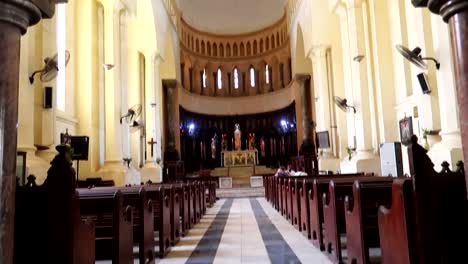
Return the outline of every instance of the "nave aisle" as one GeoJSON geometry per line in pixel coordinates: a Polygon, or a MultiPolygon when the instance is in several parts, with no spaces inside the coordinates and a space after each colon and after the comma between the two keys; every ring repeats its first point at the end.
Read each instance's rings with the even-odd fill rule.
{"type": "Polygon", "coordinates": [[[276,211],[272,207],[264,198],[242,198],[238,199],[224,199],[217,201],[213,207],[207,209],[207,213],[197,225],[189,231],[188,235],[182,238],[179,242],[164,259],[158,260],[158,263],[170,264],[179,263],[220,263],[224,264],[233,263],[253,263],[257,264],[266,263],[302,263],[327,264],[332,263],[276,211]]]}

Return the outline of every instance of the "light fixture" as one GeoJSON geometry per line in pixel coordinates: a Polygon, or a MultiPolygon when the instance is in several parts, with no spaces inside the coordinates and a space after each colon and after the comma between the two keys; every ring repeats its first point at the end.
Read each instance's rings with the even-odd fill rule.
{"type": "Polygon", "coordinates": [[[399,53],[412,63],[420,68],[424,70],[427,70],[427,65],[424,60],[429,60],[433,61],[436,65],[436,66],[437,71],[440,67],[440,63],[434,58],[430,57],[422,57],[421,54],[421,48],[417,47],[416,47],[412,50],[411,50],[406,47],[402,45],[399,44],[395,46],[399,53]]]}
{"type": "Polygon", "coordinates": [[[194,123],[190,123],[188,127],[189,129],[189,133],[191,136],[194,132],[195,128],[195,124],[194,123]]]}

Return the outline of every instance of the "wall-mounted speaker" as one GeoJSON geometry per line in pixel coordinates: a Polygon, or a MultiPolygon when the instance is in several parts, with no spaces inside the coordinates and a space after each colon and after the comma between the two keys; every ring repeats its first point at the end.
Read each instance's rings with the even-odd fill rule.
{"type": "Polygon", "coordinates": [[[44,107],[45,109],[49,109],[52,108],[52,104],[53,92],[52,87],[45,87],[44,90],[44,107]]]}
{"type": "Polygon", "coordinates": [[[421,73],[417,75],[418,79],[419,82],[423,93],[426,94],[432,93],[431,92],[427,78],[427,75],[425,73],[421,73]]]}

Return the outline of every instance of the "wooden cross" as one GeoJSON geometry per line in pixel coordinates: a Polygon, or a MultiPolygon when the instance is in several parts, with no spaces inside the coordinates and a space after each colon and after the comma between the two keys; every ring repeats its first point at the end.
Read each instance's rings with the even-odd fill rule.
{"type": "Polygon", "coordinates": [[[153,138],[150,139],[152,140],[147,143],[150,145],[151,145],[151,157],[153,157],[153,146],[158,143],[156,141],[155,142],[153,138]]]}

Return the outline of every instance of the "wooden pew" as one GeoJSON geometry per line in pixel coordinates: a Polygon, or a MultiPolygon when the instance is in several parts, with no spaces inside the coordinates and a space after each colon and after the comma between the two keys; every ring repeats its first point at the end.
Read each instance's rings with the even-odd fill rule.
{"type": "Polygon", "coordinates": [[[80,202],[79,195],[75,190],[76,182],[75,171],[72,167],[72,163],[70,159],[70,147],[66,145],[60,145],[56,147],[58,153],[51,162],[51,166],[47,173],[47,178],[42,186],[36,186],[34,175],[28,176],[28,183],[24,186],[18,186],[14,197],[16,205],[15,209],[14,230],[7,230],[15,233],[12,235],[14,246],[13,263],[59,263],[83,264],[94,263],[95,259],[94,243],[95,239],[95,225],[87,218],[82,220],[80,214],[80,202]]]}
{"type": "Polygon", "coordinates": [[[133,186],[129,187],[119,188],[124,197],[124,206],[132,206],[133,210],[134,240],[139,246],[139,256],[140,264],[155,263],[154,240],[154,222],[152,201],[147,197],[146,190],[142,187],[133,186]]]}
{"type": "Polygon", "coordinates": [[[383,207],[379,208],[379,225],[383,263],[404,263],[462,263],[466,258],[466,243],[459,243],[466,240],[468,234],[468,206],[464,167],[462,162],[457,164],[457,170],[453,172],[449,169],[449,164],[444,161],[440,174],[434,171],[433,164],[427,155],[425,149],[417,144],[417,137],[413,136],[408,151],[409,162],[412,179],[412,184],[404,182],[394,186],[391,209],[383,207]]]}
{"type": "Polygon", "coordinates": [[[303,180],[311,177],[305,176],[295,176],[291,177],[288,178],[290,178],[290,182],[291,188],[290,186],[291,204],[291,220],[290,220],[293,225],[301,232],[302,232],[303,224],[302,226],[301,210],[302,204],[301,206],[300,192],[303,186],[303,180]]]}
{"type": "Polygon", "coordinates": [[[287,219],[288,219],[287,214],[287,207],[286,196],[287,198],[286,185],[287,179],[284,177],[278,177],[279,182],[278,187],[278,191],[280,195],[280,206],[281,214],[287,219]]]}
{"type": "Polygon", "coordinates": [[[420,253],[417,248],[416,221],[413,194],[412,179],[398,179],[393,182],[392,189],[392,198],[390,210],[383,206],[380,207],[378,213],[378,219],[380,243],[382,254],[382,263],[390,264],[391,263],[412,264],[420,263],[420,253]]]}
{"type": "Polygon", "coordinates": [[[202,213],[202,207],[200,195],[200,186],[199,182],[194,182],[192,186],[193,198],[192,196],[193,210],[194,215],[193,224],[199,223],[198,222],[200,221],[202,213]]]}
{"type": "Polygon", "coordinates": [[[346,233],[345,215],[344,204],[345,196],[352,196],[353,184],[356,179],[362,182],[386,182],[391,183],[394,179],[390,177],[380,177],[370,177],[335,179],[330,180],[328,193],[324,191],[322,200],[323,206],[323,219],[324,225],[323,240],[326,255],[335,263],[343,263],[342,252],[341,235],[346,233]]]}
{"type": "Polygon", "coordinates": [[[209,176],[209,174],[206,176],[190,176],[192,177],[186,176],[184,179],[185,182],[199,182],[203,183],[206,192],[205,199],[205,203],[207,204],[201,207],[205,209],[202,209],[203,213],[206,211],[206,206],[211,207],[214,203],[216,200],[216,189],[218,185],[219,180],[219,176],[209,176]]]}
{"type": "Polygon", "coordinates": [[[171,209],[172,199],[171,190],[167,186],[159,184],[152,184],[144,186],[148,197],[151,201],[153,205],[154,227],[154,231],[158,231],[158,256],[162,258],[167,255],[170,249],[171,243],[171,209]]]}
{"type": "Polygon", "coordinates": [[[181,217],[180,224],[181,236],[185,236],[190,228],[189,207],[190,203],[189,196],[190,195],[189,188],[190,188],[189,184],[185,183],[182,183],[178,184],[180,187],[176,189],[181,201],[180,202],[180,219],[181,217]]]}
{"type": "Polygon", "coordinates": [[[312,188],[312,184],[313,180],[310,178],[304,178],[306,179],[302,179],[302,184],[299,188],[300,210],[301,231],[306,238],[311,239],[310,216],[310,209],[308,195],[312,188]]]}
{"type": "Polygon", "coordinates": [[[97,177],[99,178],[88,178],[84,180],[78,180],[76,183],[76,187],[79,188],[84,188],[103,187],[110,187],[115,186],[115,182],[112,180],[102,180],[104,179],[97,177]]]}
{"type": "Polygon", "coordinates": [[[124,207],[124,199],[121,191],[117,190],[115,192],[108,189],[78,189],[80,197],[80,205],[82,217],[90,217],[95,221],[96,227],[96,239],[95,243],[96,249],[96,259],[100,260],[107,259],[112,259],[112,263],[128,263],[133,262],[133,226],[132,207],[128,206],[124,207]]]}
{"type": "Polygon", "coordinates": [[[171,240],[171,244],[174,246],[180,239],[181,234],[180,213],[181,204],[182,200],[181,198],[180,191],[182,188],[179,184],[172,184],[169,186],[170,190],[172,199],[170,211],[171,219],[171,230],[170,234],[171,240]]]}
{"type": "Polygon", "coordinates": [[[286,214],[286,218],[292,225],[293,223],[293,217],[292,212],[293,214],[292,203],[292,199],[291,195],[293,186],[294,180],[289,177],[284,177],[284,192],[285,190],[284,196],[283,194],[284,199],[286,214]]]}
{"type": "Polygon", "coordinates": [[[309,208],[309,222],[311,238],[312,242],[316,247],[322,250],[326,249],[323,243],[323,227],[322,229],[323,221],[323,205],[322,200],[324,192],[328,192],[330,180],[338,178],[354,180],[358,177],[364,177],[364,173],[358,173],[356,174],[338,174],[322,176],[312,179],[312,188],[308,190],[306,203],[309,208]]]}
{"type": "Polygon", "coordinates": [[[195,203],[195,186],[193,182],[192,182],[188,184],[189,206],[188,205],[189,212],[189,228],[192,228],[196,223],[195,203]]]}
{"type": "Polygon", "coordinates": [[[63,260],[64,262],[76,264],[87,264],[95,262],[95,224],[89,219],[82,220],[80,213],[80,204],[79,195],[76,191],[72,197],[70,208],[54,209],[63,215],[55,219],[52,223],[47,222],[52,219],[48,215],[49,210],[47,204],[47,193],[43,187],[35,185],[35,178],[30,176],[28,185],[22,187],[18,186],[16,193],[15,229],[14,234],[14,263],[53,263],[59,259],[63,260]],[[62,229],[71,233],[64,234],[59,230],[54,230],[49,227],[57,226],[66,223],[68,211],[71,218],[71,227],[62,229]],[[71,236],[69,241],[65,240],[55,242],[50,240],[52,232],[59,232],[66,236],[71,236]],[[27,252],[23,251],[27,248],[27,252]]]}
{"type": "MultiPolygon", "coordinates": [[[[347,263],[364,264],[371,263],[370,256],[370,248],[380,248],[380,242],[379,238],[377,214],[379,205],[388,206],[391,202],[391,194],[392,182],[369,182],[355,181],[353,185],[353,192],[352,196],[346,196],[345,201],[346,238],[347,258],[347,263]]],[[[377,259],[373,259],[372,263],[375,263],[377,259]]]]}
{"type": "Polygon", "coordinates": [[[201,181],[200,183],[199,181],[199,196],[201,209],[200,218],[201,220],[202,214],[203,216],[206,212],[206,207],[207,209],[206,202],[206,192],[205,183],[201,181]]]}

